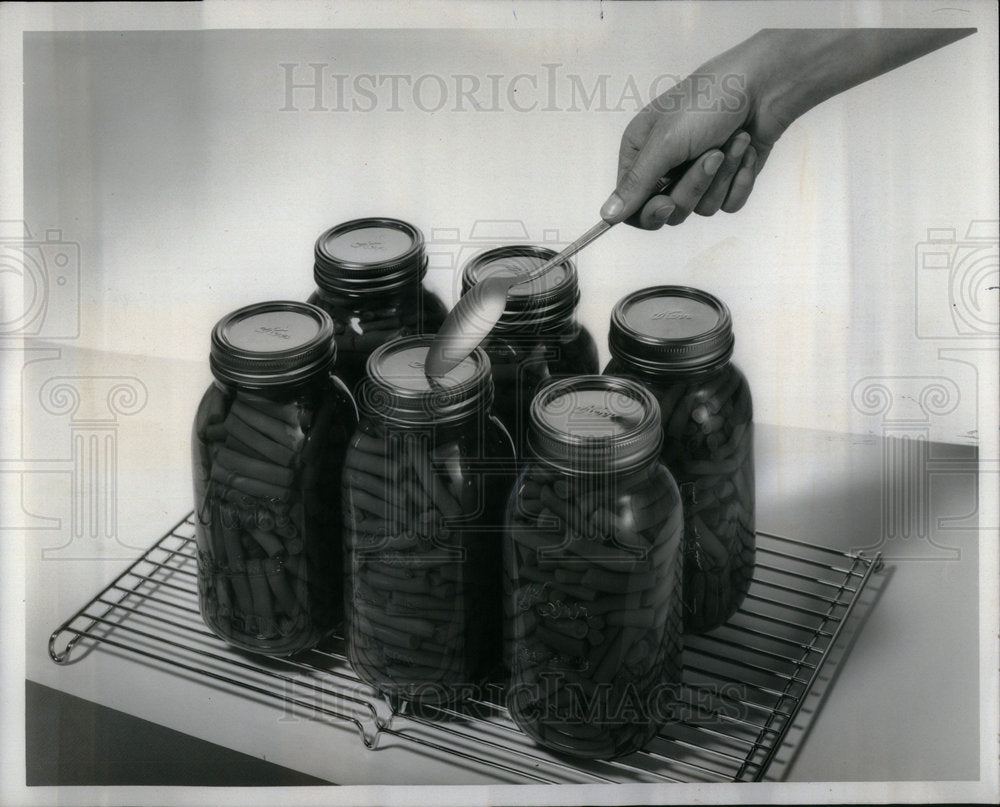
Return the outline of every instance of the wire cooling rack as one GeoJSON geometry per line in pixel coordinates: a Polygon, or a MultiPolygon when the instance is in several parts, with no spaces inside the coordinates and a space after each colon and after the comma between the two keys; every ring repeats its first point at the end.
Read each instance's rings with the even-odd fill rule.
{"type": "Polygon", "coordinates": [[[830,656],[871,577],[882,569],[881,555],[850,554],[759,531],[755,578],[741,610],[724,626],[702,637],[685,637],[685,668],[677,713],[645,750],[611,761],[581,761],[547,753],[519,731],[505,710],[502,687],[486,688],[479,697],[454,708],[420,707],[387,701],[356,677],[345,659],[343,639],[334,635],[319,648],[288,659],[262,658],[234,650],[210,633],[198,615],[195,527],[190,513],[51,635],[48,650],[54,662],[66,665],[103,646],[134,654],[183,675],[241,693],[253,700],[274,701],[311,719],[354,725],[364,746],[375,751],[389,740],[434,757],[458,760],[502,781],[573,783],[604,782],[712,782],[757,781],[763,778],[830,656]]]}

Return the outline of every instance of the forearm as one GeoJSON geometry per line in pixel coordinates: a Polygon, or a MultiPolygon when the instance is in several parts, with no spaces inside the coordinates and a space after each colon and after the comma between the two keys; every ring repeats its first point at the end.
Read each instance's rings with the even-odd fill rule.
{"type": "Polygon", "coordinates": [[[869,28],[865,29],[766,29],[754,36],[747,43],[757,55],[761,104],[770,108],[773,115],[787,124],[824,100],[974,33],[974,28],[869,28]]]}
{"type": "Polygon", "coordinates": [[[704,64],[682,82],[651,101],[627,126],[620,146],[617,187],[602,208],[602,218],[611,223],[638,214],[638,226],[653,229],[663,223],[680,223],[692,210],[709,216],[719,209],[735,213],[746,200],[775,143],[795,119],[828,98],[973,33],[976,29],[765,29],[704,64]],[[667,195],[651,196],[659,179],[675,167],[692,161],[667,195]]]}

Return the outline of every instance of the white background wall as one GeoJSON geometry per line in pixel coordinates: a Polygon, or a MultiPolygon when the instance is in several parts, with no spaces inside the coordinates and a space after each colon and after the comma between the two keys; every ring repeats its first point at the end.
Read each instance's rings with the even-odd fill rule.
{"type": "MultiPolygon", "coordinates": [[[[471,228],[480,220],[522,220],[532,241],[554,232],[567,241],[597,221],[599,207],[613,187],[618,141],[637,104],[632,98],[613,110],[632,79],[646,102],[655,77],[684,74],[765,26],[978,26],[979,33],[834,99],[800,119],[778,143],[746,209],[650,233],[618,227],[580,256],[583,320],[606,351],[607,320],[614,301],[637,287],[664,282],[699,286],[720,295],[734,311],[738,360],[751,380],[759,422],[851,432],[873,429],[851,398],[860,380],[877,376],[920,417],[921,378],[942,378],[954,384],[953,406],[930,419],[933,439],[974,443],[980,424],[975,395],[984,369],[942,358],[940,348],[994,346],[997,267],[995,225],[963,299],[949,300],[944,274],[919,269],[918,256],[930,228],[953,228],[961,242],[971,221],[997,220],[997,12],[993,3],[854,4],[777,3],[546,4],[444,5],[396,30],[358,30],[351,26],[394,26],[408,13],[402,6],[330,7],[329,30],[196,30],[218,24],[210,9],[183,8],[152,28],[187,27],[188,31],[73,32],[75,10],[53,11],[53,26],[64,33],[27,33],[24,42],[24,216],[38,242],[52,228],[80,246],[80,286],[51,287],[50,316],[40,333],[108,351],[205,361],[210,327],[226,311],[257,299],[306,297],[311,288],[311,247],[320,230],[341,220],[370,214],[407,218],[431,237],[458,229],[460,242],[440,247],[448,256],[468,253],[471,228]],[[347,85],[365,74],[442,77],[449,96],[440,110],[438,79],[422,79],[420,97],[403,80],[396,112],[388,83],[382,83],[375,111],[339,111],[334,74],[348,75],[347,85]],[[500,111],[477,111],[455,95],[455,75],[475,76],[486,104],[491,80],[501,87],[500,111]],[[296,90],[289,112],[283,64],[293,64],[296,82],[312,79],[311,62],[323,65],[325,111],[313,111],[314,91],[296,90]],[[572,75],[589,90],[606,74],[608,103],[574,104],[572,75]],[[959,340],[948,311],[972,311],[978,303],[978,328],[959,340]],[[519,113],[507,96],[515,76],[523,73],[514,102],[538,108],[519,113]],[[79,335],[67,327],[79,299],[79,335]]],[[[437,269],[428,281],[450,301],[454,299],[454,273],[437,269]]]]}

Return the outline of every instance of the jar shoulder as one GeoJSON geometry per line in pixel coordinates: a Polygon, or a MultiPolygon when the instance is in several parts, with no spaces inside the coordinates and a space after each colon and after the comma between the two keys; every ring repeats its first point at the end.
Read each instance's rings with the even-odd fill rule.
{"type": "Polygon", "coordinates": [[[599,372],[599,362],[597,342],[589,330],[585,326],[574,323],[573,329],[565,334],[559,345],[561,352],[561,359],[571,369],[582,374],[595,374],[599,372]]]}
{"type": "Polygon", "coordinates": [[[349,445],[362,450],[370,450],[376,442],[385,446],[416,442],[428,445],[434,450],[446,447],[453,448],[464,459],[514,460],[513,442],[507,429],[496,416],[491,414],[449,426],[407,426],[391,425],[363,413],[349,445]]]}
{"type": "Polygon", "coordinates": [[[621,472],[597,477],[582,475],[556,469],[536,459],[531,459],[521,468],[514,495],[534,497],[538,495],[539,486],[550,486],[563,500],[575,497],[610,498],[620,504],[629,502],[637,496],[644,501],[651,501],[654,496],[663,504],[670,505],[680,503],[679,488],[675,479],[665,464],[658,461],[638,470],[621,472]]]}
{"type": "Polygon", "coordinates": [[[435,292],[423,286],[422,297],[423,309],[424,317],[443,320],[447,315],[449,309],[441,297],[435,292]]]}
{"type": "Polygon", "coordinates": [[[408,293],[385,295],[375,293],[369,296],[349,298],[330,293],[318,288],[314,289],[307,299],[308,302],[321,308],[335,318],[351,313],[379,311],[384,312],[417,313],[427,320],[443,320],[449,310],[439,295],[422,284],[418,284],[408,293]]]}
{"type": "Polygon", "coordinates": [[[353,427],[358,421],[358,410],[353,396],[346,385],[333,370],[321,375],[307,384],[287,387],[281,386],[266,390],[246,389],[222,384],[216,381],[209,385],[199,402],[194,419],[196,429],[206,424],[222,421],[234,406],[247,407],[290,427],[299,427],[307,432],[319,410],[332,410],[339,424],[353,427]]]}
{"type": "Polygon", "coordinates": [[[613,357],[603,369],[603,374],[628,378],[640,382],[655,394],[680,393],[685,396],[708,397],[722,393],[728,395],[739,394],[748,398],[751,394],[749,383],[745,374],[736,363],[729,361],[717,368],[704,371],[669,373],[657,373],[643,372],[613,357]]]}
{"type": "Polygon", "coordinates": [[[574,322],[557,331],[541,333],[522,332],[494,333],[482,345],[492,362],[503,364],[530,361],[543,362],[558,371],[580,374],[596,374],[600,371],[597,342],[587,328],[574,322]]]}

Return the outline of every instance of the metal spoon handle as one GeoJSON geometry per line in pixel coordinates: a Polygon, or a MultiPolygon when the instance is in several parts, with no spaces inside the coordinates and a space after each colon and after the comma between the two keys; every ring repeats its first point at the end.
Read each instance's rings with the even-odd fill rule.
{"type": "MultiPolygon", "coordinates": [[[[513,285],[519,285],[533,281],[551,269],[567,260],[606,232],[614,225],[602,219],[599,223],[588,230],[553,257],[517,280],[513,285]]],[[[691,165],[693,161],[677,166],[660,179],[654,191],[650,197],[662,194],[676,182],[686,171],[691,165]]]]}
{"type": "Polygon", "coordinates": [[[519,285],[533,281],[554,267],[564,262],[604,233],[614,225],[603,220],[592,227],[553,257],[518,280],[514,285],[519,285]]]}

